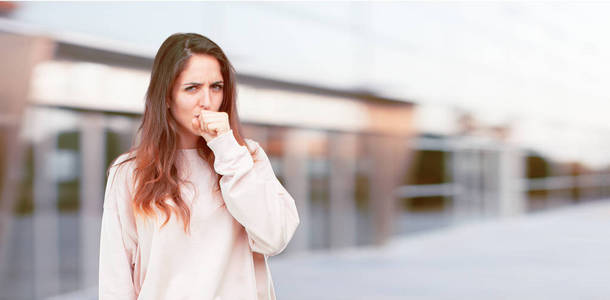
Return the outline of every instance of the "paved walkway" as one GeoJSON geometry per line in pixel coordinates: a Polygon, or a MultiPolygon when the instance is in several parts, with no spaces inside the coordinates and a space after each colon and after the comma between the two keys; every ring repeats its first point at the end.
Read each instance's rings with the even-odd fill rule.
{"type": "MultiPolygon", "coordinates": [[[[364,299],[369,300],[420,299],[466,299],[470,300],[483,299],[531,299],[535,300],[546,299],[560,300],[565,299],[610,299],[610,201],[600,201],[511,219],[480,222],[400,238],[381,248],[367,248],[274,257],[270,261],[279,300],[321,300],[364,299]]],[[[55,300],[96,299],[97,287],[56,297],[48,298],[55,300]]]]}
{"type": "Polygon", "coordinates": [[[311,299],[370,299],[374,300],[409,299],[610,299],[610,201],[599,201],[511,219],[480,222],[415,235],[395,240],[385,247],[348,250],[332,253],[319,253],[276,257],[270,260],[278,298],[288,300],[311,299]]]}

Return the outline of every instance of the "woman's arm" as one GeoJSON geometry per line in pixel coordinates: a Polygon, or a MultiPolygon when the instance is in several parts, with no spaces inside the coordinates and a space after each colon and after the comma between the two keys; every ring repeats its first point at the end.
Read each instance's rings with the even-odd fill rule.
{"type": "Polygon", "coordinates": [[[100,242],[99,275],[99,300],[136,300],[136,295],[133,282],[133,262],[137,246],[137,232],[135,226],[135,221],[131,212],[130,200],[128,168],[125,164],[118,167],[114,165],[110,170],[104,200],[100,242]]]}
{"type": "Polygon", "coordinates": [[[249,238],[249,242],[253,251],[270,256],[278,254],[285,249],[293,235],[300,221],[294,200],[276,178],[268,158],[260,145],[254,141],[246,140],[249,144],[256,148],[255,157],[256,163],[252,158],[246,146],[240,146],[233,135],[232,130],[227,131],[207,143],[215,155],[214,170],[221,175],[220,184],[222,195],[228,210],[237,221],[244,226],[249,238]]]}

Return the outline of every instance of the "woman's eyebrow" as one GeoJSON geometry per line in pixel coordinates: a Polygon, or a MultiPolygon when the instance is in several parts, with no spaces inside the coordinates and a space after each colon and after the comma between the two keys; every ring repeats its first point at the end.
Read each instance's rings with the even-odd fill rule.
{"type": "MultiPolygon", "coordinates": [[[[202,85],[202,83],[198,82],[189,82],[187,83],[182,84],[184,85],[202,85]]],[[[221,81],[217,81],[212,83],[212,85],[217,84],[223,84],[223,83],[222,79],[221,81]]]]}

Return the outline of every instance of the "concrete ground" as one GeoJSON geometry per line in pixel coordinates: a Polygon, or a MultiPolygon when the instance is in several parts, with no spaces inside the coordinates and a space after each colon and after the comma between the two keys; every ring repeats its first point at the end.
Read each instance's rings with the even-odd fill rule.
{"type": "Polygon", "coordinates": [[[373,299],[377,300],[406,299],[610,299],[610,201],[599,201],[510,219],[485,221],[397,238],[384,247],[345,250],[271,258],[270,263],[278,299],[296,300],[303,299],[373,299]]]}
{"type": "MultiPolygon", "coordinates": [[[[510,219],[484,221],[430,231],[424,231],[394,240],[386,246],[304,254],[286,255],[271,258],[270,262],[277,295],[279,300],[325,300],[357,299],[378,300],[411,299],[467,299],[471,300],[482,299],[554,299],[610,299],[610,201],[598,201],[510,219]]],[[[97,299],[97,288],[92,288],[49,298],[53,300],[97,299]]]]}

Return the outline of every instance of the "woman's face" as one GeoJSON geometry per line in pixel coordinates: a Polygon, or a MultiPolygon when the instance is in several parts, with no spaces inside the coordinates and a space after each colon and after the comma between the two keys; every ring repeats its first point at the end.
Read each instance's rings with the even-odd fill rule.
{"type": "Polygon", "coordinates": [[[213,111],[218,111],[223,101],[223,90],[224,84],[222,75],[220,65],[217,59],[209,55],[201,54],[194,54],[188,60],[184,69],[176,80],[172,92],[172,101],[170,101],[170,112],[180,125],[181,134],[189,134],[197,135],[197,132],[192,127],[192,120],[201,108],[213,111]]]}

